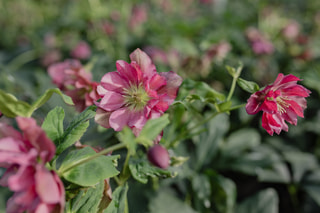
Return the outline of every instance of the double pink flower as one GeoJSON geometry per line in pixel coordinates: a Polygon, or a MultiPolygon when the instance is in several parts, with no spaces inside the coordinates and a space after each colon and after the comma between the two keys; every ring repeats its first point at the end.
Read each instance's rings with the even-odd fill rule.
{"type": "Polygon", "coordinates": [[[129,126],[137,136],[138,135],[148,119],[157,118],[161,116],[169,107],[176,97],[179,87],[182,82],[182,78],[172,71],[168,72],[157,73],[155,66],[147,54],[139,49],[136,49],[130,56],[131,62],[130,64],[122,60],[118,60],[116,63],[117,71],[107,73],[101,78],[101,83],[97,88],[97,92],[102,98],[100,102],[96,102],[97,107],[98,105],[97,113],[95,118],[96,122],[106,128],[112,128],[116,131],[121,131],[124,126],[129,126]]]}
{"type": "Polygon", "coordinates": [[[81,64],[78,60],[69,59],[64,61],[65,62],[56,63],[52,65],[48,68],[48,72],[52,79],[54,84],[56,84],[66,95],[70,96],[75,104],[76,109],[80,112],[84,110],[84,109],[89,106],[94,104],[92,103],[100,98],[96,91],[97,83],[92,81],[92,75],[83,68],[81,64]]]}
{"type": "Polygon", "coordinates": [[[297,117],[304,117],[303,112],[307,107],[307,103],[305,97],[308,97],[311,92],[302,86],[297,84],[301,79],[291,74],[285,76],[281,72],[275,81],[272,85],[267,86],[261,91],[259,91],[251,95],[247,102],[246,108],[247,114],[255,114],[260,111],[263,111],[262,123],[262,127],[271,135],[275,132],[280,135],[281,130],[288,131],[288,127],[285,121],[296,126],[297,122],[297,117]]]}
{"type": "Polygon", "coordinates": [[[45,133],[36,123],[32,118],[17,117],[16,119],[19,127],[23,134],[6,124],[0,123],[0,166],[7,169],[0,181],[0,185],[8,187],[15,193],[7,202],[7,213],[21,213],[19,212],[38,213],[63,212],[65,203],[65,196],[63,183],[54,171],[49,171],[44,165],[53,158],[55,151],[55,147],[52,141],[47,137],[45,133]]]}

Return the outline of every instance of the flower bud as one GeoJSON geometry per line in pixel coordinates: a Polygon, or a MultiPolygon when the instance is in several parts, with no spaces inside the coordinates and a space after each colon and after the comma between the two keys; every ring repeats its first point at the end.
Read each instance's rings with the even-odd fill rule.
{"type": "Polygon", "coordinates": [[[147,155],[148,156],[148,160],[154,165],[160,168],[165,169],[169,166],[169,160],[170,160],[168,151],[162,146],[158,144],[150,148],[147,155]]]}

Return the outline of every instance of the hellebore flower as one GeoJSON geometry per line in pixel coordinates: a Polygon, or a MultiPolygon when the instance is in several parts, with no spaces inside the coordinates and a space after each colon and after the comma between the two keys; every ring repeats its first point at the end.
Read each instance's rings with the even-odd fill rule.
{"type": "Polygon", "coordinates": [[[97,83],[92,81],[92,75],[84,69],[79,61],[70,59],[63,62],[53,64],[48,68],[48,72],[54,84],[56,84],[66,95],[70,96],[75,104],[76,109],[80,112],[84,110],[87,106],[93,105],[94,101],[98,100],[100,98],[96,91],[97,83]]]}
{"type": "Polygon", "coordinates": [[[280,135],[281,130],[288,131],[288,127],[285,121],[296,126],[297,122],[297,117],[304,117],[303,112],[307,107],[307,103],[305,97],[308,97],[311,92],[302,86],[297,84],[301,79],[291,74],[287,75],[280,73],[274,83],[265,87],[262,91],[258,91],[251,95],[247,102],[246,108],[247,114],[255,114],[260,111],[263,111],[262,122],[262,126],[271,136],[275,132],[280,135]]]}
{"type": "Polygon", "coordinates": [[[124,126],[129,126],[133,131],[135,135],[138,135],[148,119],[157,118],[161,116],[169,107],[176,97],[179,87],[182,82],[182,78],[172,71],[168,72],[157,73],[156,68],[147,54],[139,49],[137,49],[132,53],[130,54],[131,64],[119,59],[116,63],[117,71],[107,73],[102,77],[100,86],[98,85],[97,90],[98,94],[102,97],[101,101],[95,103],[98,107],[95,119],[97,123],[106,128],[112,128],[116,131],[121,131],[124,126]]]}
{"type": "Polygon", "coordinates": [[[45,213],[56,212],[63,212],[65,201],[64,187],[62,182],[54,171],[49,171],[44,165],[53,158],[55,151],[55,147],[52,141],[48,138],[43,130],[36,123],[32,118],[17,117],[17,122],[19,127],[23,134],[11,127],[5,124],[0,123],[0,167],[8,168],[0,180],[0,185],[10,188],[15,194],[7,201],[7,213],[18,213],[23,212],[34,213],[41,212],[45,213]]]}

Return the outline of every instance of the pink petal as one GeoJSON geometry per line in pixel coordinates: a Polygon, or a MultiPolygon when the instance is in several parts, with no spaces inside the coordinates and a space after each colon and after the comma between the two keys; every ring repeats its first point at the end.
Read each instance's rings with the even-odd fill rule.
{"type": "Polygon", "coordinates": [[[16,139],[11,137],[7,137],[5,138],[1,138],[0,141],[0,151],[4,151],[17,152],[22,152],[22,150],[25,150],[25,146],[24,148],[22,141],[16,139]]]}
{"type": "Polygon", "coordinates": [[[12,191],[19,191],[24,190],[33,185],[34,183],[34,175],[35,171],[33,167],[31,166],[20,166],[20,167],[15,175],[13,175],[8,179],[8,183],[9,187],[12,191]]]}
{"type": "Polygon", "coordinates": [[[37,193],[41,200],[42,201],[46,203],[51,204],[59,203],[61,195],[60,190],[56,182],[54,177],[51,172],[50,172],[42,165],[37,165],[36,168],[35,180],[36,184],[36,189],[37,193]]]}
{"type": "Polygon", "coordinates": [[[167,83],[166,78],[157,74],[156,74],[154,75],[153,75],[149,82],[149,88],[152,90],[157,90],[161,87],[166,85],[167,83]]]}
{"type": "Polygon", "coordinates": [[[132,66],[126,62],[122,60],[118,60],[116,63],[116,65],[117,69],[121,76],[127,80],[127,81],[137,85],[140,78],[140,73],[132,66]]]}
{"type": "Polygon", "coordinates": [[[300,85],[294,85],[296,86],[292,86],[288,88],[283,89],[282,91],[282,95],[285,96],[295,96],[308,97],[311,92],[302,86],[300,85]]]}
{"type": "Polygon", "coordinates": [[[121,107],[125,104],[124,99],[124,97],[120,94],[115,92],[111,92],[106,93],[104,97],[101,100],[98,106],[103,109],[107,111],[113,111],[120,108],[121,107]]]}
{"type": "Polygon", "coordinates": [[[170,100],[169,105],[173,102],[177,95],[178,90],[183,80],[181,77],[172,71],[168,71],[170,72],[162,72],[158,74],[166,78],[167,84],[159,90],[158,89],[158,94],[166,94],[170,97],[171,101],[170,100]]]}
{"type": "Polygon", "coordinates": [[[133,52],[130,55],[130,57],[131,61],[135,61],[139,66],[140,67],[142,72],[145,76],[149,78],[150,77],[156,72],[156,68],[154,64],[152,62],[149,56],[144,52],[138,48],[133,52]]]}
{"type": "Polygon", "coordinates": [[[109,120],[109,123],[112,128],[116,131],[120,131],[124,128],[123,127],[127,125],[130,118],[130,113],[129,109],[125,108],[121,108],[111,113],[109,120]]]}
{"type": "Polygon", "coordinates": [[[6,124],[2,123],[0,123],[0,138],[9,137],[16,138],[16,139],[21,141],[23,138],[20,132],[16,130],[12,127],[6,124]]]}
{"type": "Polygon", "coordinates": [[[132,112],[130,116],[130,118],[128,122],[128,126],[131,127],[135,127],[139,129],[142,129],[145,124],[147,120],[145,116],[145,114],[144,110],[142,110],[138,112],[132,112]]]}
{"type": "MultiPolygon", "coordinates": [[[[109,72],[102,77],[101,82],[101,86],[105,88],[107,90],[112,91],[119,92],[123,91],[123,88],[128,88],[129,86],[128,81],[121,76],[118,72],[109,72]]],[[[100,90],[101,94],[98,91],[99,95],[105,95],[100,90]]]]}
{"type": "Polygon", "coordinates": [[[109,120],[110,118],[111,112],[108,112],[100,108],[99,107],[96,111],[95,120],[95,122],[102,126],[106,128],[110,128],[109,120]]]}

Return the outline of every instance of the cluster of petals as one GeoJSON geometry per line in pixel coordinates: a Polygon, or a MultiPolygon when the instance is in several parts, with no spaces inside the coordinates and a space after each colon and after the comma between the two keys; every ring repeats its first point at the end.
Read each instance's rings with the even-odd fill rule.
{"type": "Polygon", "coordinates": [[[49,171],[44,165],[53,158],[55,151],[55,147],[52,141],[48,138],[43,130],[37,125],[35,120],[31,118],[16,117],[16,120],[20,129],[24,133],[21,133],[10,126],[0,123],[0,167],[7,168],[0,181],[0,185],[7,187],[14,192],[13,196],[8,200],[6,213],[18,213],[22,212],[33,213],[48,213],[52,212],[56,213],[63,212],[65,201],[64,187],[62,182],[54,171],[49,171]]]}
{"type": "Polygon", "coordinates": [[[311,92],[300,84],[299,86],[296,82],[302,80],[297,77],[291,74],[287,75],[280,73],[273,84],[266,86],[262,91],[258,91],[251,95],[247,102],[246,108],[247,114],[255,114],[260,111],[263,111],[262,122],[262,126],[271,136],[275,132],[280,135],[281,130],[288,131],[288,127],[286,123],[287,122],[293,125],[297,125],[297,117],[304,117],[303,111],[307,108],[306,96],[307,98],[311,92]]]}
{"type": "Polygon", "coordinates": [[[53,64],[48,68],[48,72],[54,84],[56,84],[66,95],[70,96],[75,104],[76,109],[80,112],[84,110],[87,107],[91,105],[100,98],[96,92],[97,82],[92,81],[92,74],[86,71],[78,60],[69,59],[62,62],[53,64]]]}
{"type": "Polygon", "coordinates": [[[98,94],[102,97],[100,102],[95,102],[98,107],[95,119],[97,123],[106,128],[112,128],[116,131],[121,131],[124,126],[129,126],[137,136],[148,119],[157,118],[161,116],[169,107],[176,97],[179,87],[182,82],[182,78],[173,71],[157,73],[155,66],[147,54],[140,49],[136,49],[133,53],[130,54],[131,64],[119,59],[116,63],[117,71],[107,73],[102,77],[101,82],[97,89],[98,94]]]}
{"type": "Polygon", "coordinates": [[[260,31],[254,28],[251,28],[251,27],[246,30],[246,35],[251,45],[251,47],[254,53],[258,55],[262,55],[267,54],[265,55],[272,54],[274,51],[274,47],[272,43],[264,37],[260,31]]]}

